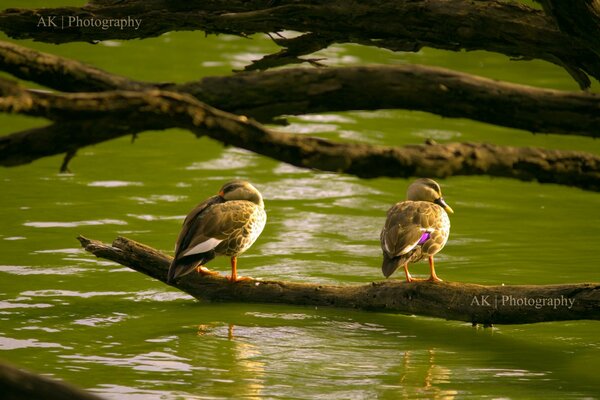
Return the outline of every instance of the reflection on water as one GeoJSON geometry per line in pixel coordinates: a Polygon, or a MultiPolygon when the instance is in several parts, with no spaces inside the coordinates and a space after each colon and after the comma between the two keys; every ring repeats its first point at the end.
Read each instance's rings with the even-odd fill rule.
{"type": "Polygon", "coordinates": [[[6,337],[0,336],[0,350],[11,350],[29,348],[52,348],[73,349],[70,347],[63,346],[57,343],[42,342],[35,339],[17,339],[6,337]]]}
{"type": "Polygon", "coordinates": [[[248,168],[254,167],[257,163],[258,156],[251,152],[243,149],[233,148],[228,148],[217,159],[213,159],[206,161],[196,162],[186,167],[186,170],[202,170],[200,171],[209,170],[230,170],[248,168]]]}
{"type": "Polygon", "coordinates": [[[28,266],[6,265],[0,265],[0,272],[17,275],[72,275],[88,271],[90,270],[85,268],[67,267],[57,267],[53,268],[49,267],[44,267],[44,268],[28,266]]]}
{"type": "Polygon", "coordinates": [[[27,222],[22,225],[29,227],[42,228],[70,228],[86,226],[103,225],[127,225],[127,222],[121,220],[113,219],[102,219],[98,220],[75,221],[67,222],[52,222],[48,221],[40,222],[27,222]]]}
{"type": "Polygon", "coordinates": [[[272,184],[261,188],[261,192],[266,200],[289,200],[310,201],[316,199],[321,199],[372,195],[377,193],[376,190],[360,184],[353,180],[331,174],[324,173],[316,176],[301,178],[285,178],[274,181],[272,184]]]}
{"type": "Polygon", "coordinates": [[[209,336],[228,340],[231,345],[227,347],[227,355],[221,353],[219,357],[231,357],[236,370],[229,370],[230,378],[218,378],[219,383],[234,384],[239,397],[257,398],[267,396],[304,398],[311,397],[311,391],[318,387],[321,398],[377,398],[380,394],[389,395],[393,393],[393,398],[413,398],[417,396],[439,399],[452,399],[460,392],[449,388],[452,378],[450,369],[436,363],[436,349],[408,351],[397,350],[392,343],[383,346],[367,338],[369,332],[385,332],[386,328],[376,324],[349,322],[331,322],[313,315],[277,313],[251,313],[251,316],[276,321],[314,321],[310,329],[290,326],[257,327],[226,325],[215,323],[198,325],[198,340],[204,340],[209,336]],[[302,384],[265,386],[264,376],[275,376],[284,381],[301,377],[302,384]],[[327,332],[335,333],[340,343],[333,346],[326,344],[327,332]]]}
{"type": "Polygon", "coordinates": [[[113,313],[109,316],[94,316],[86,318],[78,319],[74,320],[73,324],[79,325],[83,325],[92,327],[107,326],[121,322],[128,318],[128,315],[123,313],[113,313]]]}
{"type": "Polygon", "coordinates": [[[92,187],[115,188],[120,187],[137,186],[141,186],[144,184],[140,182],[133,182],[113,180],[109,180],[111,181],[96,181],[88,183],[88,186],[92,187]]]}
{"type": "MultiPolygon", "coordinates": [[[[346,116],[334,114],[311,114],[309,115],[300,115],[296,117],[298,119],[302,121],[314,122],[325,123],[336,123],[353,124],[357,122],[355,119],[346,116]]],[[[319,132],[318,130],[314,132],[319,132]]]]}
{"type": "Polygon", "coordinates": [[[411,133],[417,137],[428,139],[442,140],[446,141],[449,140],[453,140],[458,141],[462,135],[460,132],[453,131],[449,131],[437,129],[425,129],[427,130],[422,130],[411,133]]]}
{"type": "Polygon", "coordinates": [[[149,353],[136,355],[129,357],[109,357],[82,355],[80,354],[62,356],[62,358],[69,360],[75,364],[79,363],[83,364],[96,363],[111,366],[125,367],[140,371],[164,372],[181,371],[190,371],[194,368],[188,363],[186,359],[162,352],[151,352],[149,353]]]}

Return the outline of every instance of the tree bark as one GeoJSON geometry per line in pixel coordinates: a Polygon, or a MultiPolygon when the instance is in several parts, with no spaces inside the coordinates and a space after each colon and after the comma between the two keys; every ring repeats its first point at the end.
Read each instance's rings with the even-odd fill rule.
{"type": "Polygon", "coordinates": [[[242,73],[231,76],[205,78],[200,81],[180,84],[141,82],[107,72],[79,62],[0,41],[0,69],[19,77],[60,91],[75,92],[117,90],[140,90],[161,89],[190,94],[200,100],[222,110],[251,117],[261,121],[271,121],[278,116],[354,110],[402,109],[426,111],[445,117],[468,118],[497,125],[537,132],[567,134],[597,137],[600,133],[600,94],[568,92],[530,87],[498,81],[438,68],[415,65],[391,66],[366,66],[318,69],[300,68],[250,73],[242,73]]]}
{"type": "Polygon", "coordinates": [[[0,12],[0,28],[11,37],[22,39],[28,38],[52,43],[141,38],[156,36],[169,31],[184,30],[202,30],[208,33],[225,33],[241,35],[289,30],[308,33],[299,46],[297,40],[279,40],[277,44],[290,47],[277,57],[261,61],[261,68],[281,65],[282,59],[294,62],[299,61],[299,56],[313,52],[332,43],[354,43],[385,48],[395,51],[418,51],[424,46],[455,51],[466,50],[488,50],[523,59],[542,59],[566,68],[582,87],[588,87],[590,83],[587,74],[600,79],[600,56],[560,31],[548,16],[542,12],[519,4],[495,1],[433,0],[404,1],[400,0],[381,0],[365,3],[342,0],[323,2],[310,0],[246,1],[198,1],[182,3],[166,2],[162,0],[130,0],[115,2],[95,2],[80,8],[10,9],[0,12]],[[59,15],[61,25],[70,18],[108,20],[131,16],[142,21],[138,29],[104,29],[100,27],[52,26],[40,26],[40,20],[59,15]]]}
{"type": "Polygon", "coordinates": [[[553,18],[560,30],[570,36],[581,45],[587,47],[600,56],[600,1],[596,0],[578,0],[565,2],[560,0],[535,0],[539,3],[541,3],[546,14],[553,18]]]}
{"type": "MultiPolygon", "coordinates": [[[[363,285],[346,286],[276,281],[250,280],[232,284],[226,278],[191,274],[169,284],[203,301],[226,302],[278,303],[296,305],[325,306],[349,308],[390,313],[413,314],[488,325],[497,324],[522,324],[539,322],[586,319],[600,320],[600,284],[594,283],[556,285],[526,285],[488,286],[450,282],[433,283],[425,281],[409,283],[391,280],[363,285]]],[[[171,257],[147,246],[119,236],[111,245],[79,236],[79,241],[85,250],[99,257],[113,261],[143,273],[165,283],[171,257]]]]}
{"type": "Polygon", "coordinates": [[[8,364],[0,363],[0,392],[2,400],[30,400],[34,399],[55,400],[102,400],[102,398],[74,387],[68,384],[16,368],[8,364]]]}
{"type": "Polygon", "coordinates": [[[323,139],[271,130],[252,120],[215,109],[185,94],[158,90],[140,91],[120,91],[63,95],[25,91],[13,83],[0,79],[0,111],[44,117],[58,122],[47,129],[42,128],[0,137],[0,165],[18,165],[46,155],[72,152],[78,148],[130,133],[175,127],[186,129],[198,135],[206,135],[223,143],[246,149],[296,166],[350,174],[363,178],[427,176],[432,177],[446,177],[456,175],[487,175],[556,183],[592,190],[600,190],[600,157],[582,152],[549,150],[535,148],[499,146],[488,144],[460,143],[415,145],[398,148],[356,143],[338,143],[323,139]],[[30,151],[30,145],[42,137],[41,145],[30,151]],[[59,124],[69,124],[69,129],[62,131],[59,124]],[[114,124],[115,129],[106,129],[114,124]]]}

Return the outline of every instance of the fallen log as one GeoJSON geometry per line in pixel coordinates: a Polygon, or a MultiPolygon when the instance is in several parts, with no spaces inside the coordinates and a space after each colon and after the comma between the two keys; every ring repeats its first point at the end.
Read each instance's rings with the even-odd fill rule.
{"type": "Polygon", "coordinates": [[[522,324],[552,321],[577,320],[600,320],[600,283],[591,283],[552,285],[515,285],[489,286],[452,282],[431,283],[426,281],[409,283],[391,280],[363,285],[329,285],[309,283],[258,280],[252,279],[231,284],[226,278],[191,274],[170,283],[166,282],[168,267],[173,258],[152,248],[120,236],[110,245],[80,236],[77,238],[85,250],[97,256],[126,266],[185,292],[202,301],[223,302],[276,303],[295,305],[339,307],[390,313],[411,314],[484,324],[488,326],[494,324],[522,324]]]}

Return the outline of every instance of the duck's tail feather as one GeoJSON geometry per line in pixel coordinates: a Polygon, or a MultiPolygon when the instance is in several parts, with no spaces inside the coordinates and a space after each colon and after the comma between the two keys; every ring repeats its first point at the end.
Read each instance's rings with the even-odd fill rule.
{"type": "Polygon", "coordinates": [[[383,256],[382,269],[383,275],[387,278],[392,275],[399,266],[400,266],[401,262],[401,257],[390,258],[384,251],[383,256]]]}
{"type": "Polygon", "coordinates": [[[192,255],[193,256],[184,257],[177,259],[173,259],[168,272],[167,279],[167,283],[171,282],[175,279],[183,276],[190,273],[197,267],[205,264],[211,260],[215,257],[214,251],[205,253],[192,255]]]}

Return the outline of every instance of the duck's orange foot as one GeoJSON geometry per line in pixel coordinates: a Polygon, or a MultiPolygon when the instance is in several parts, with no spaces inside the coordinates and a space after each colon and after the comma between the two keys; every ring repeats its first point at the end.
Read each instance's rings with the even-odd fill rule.
{"type": "Polygon", "coordinates": [[[250,281],[255,280],[251,277],[247,276],[237,276],[233,277],[229,275],[227,275],[226,278],[232,283],[243,281],[250,281]]]}
{"type": "Polygon", "coordinates": [[[406,282],[410,283],[412,282],[416,282],[423,281],[423,279],[415,278],[411,276],[409,276],[408,278],[407,276],[406,282]]]}
{"type": "Polygon", "coordinates": [[[434,275],[432,276],[430,276],[427,280],[427,281],[432,282],[443,282],[443,280],[434,275]]]}
{"type": "Polygon", "coordinates": [[[199,266],[195,268],[197,269],[198,274],[206,276],[220,276],[220,273],[216,271],[211,270],[203,266],[199,266]]]}

